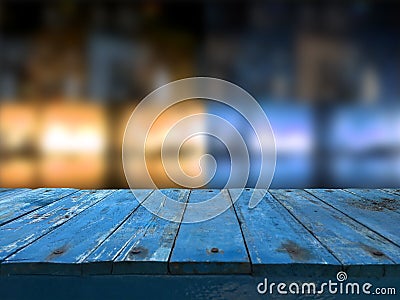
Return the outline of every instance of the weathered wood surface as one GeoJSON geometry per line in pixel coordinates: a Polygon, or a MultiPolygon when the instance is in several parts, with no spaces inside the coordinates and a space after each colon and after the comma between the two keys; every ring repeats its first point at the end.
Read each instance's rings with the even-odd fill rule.
{"type": "MultiPolygon", "coordinates": [[[[150,213],[144,206],[140,206],[118,230],[104,241],[85,261],[84,268],[84,273],[95,274],[164,274],[168,273],[168,261],[179,226],[179,223],[166,221],[150,213]]],[[[189,194],[189,190],[166,190],[164,194],[182,203],[186,203],[189,194]]],[[[158,211],[162,210],[165,201],[165,197],[159,201],[157,194],[152,193],[145,201],[158,207],[158,211]]],[[[176,211],[177,221],[181,220],[184,210],[176,211]]]]}
{"type": "Polygon", "coordinates": [[[344,190],[252,190],[184,190],[176,189],[164,190],[162,194],[149,190],[141,190],[133,195],[130,190],[95,190],[49,189],[0,189],[0,270],[2,275],[19,274],[71,275],[106,274],[126,275],[131,274],[209,274],[300,275],[315,276],[322,274],[331,276],[341,269],[345,269],[351,275],[381,276],[400,275],[400,251],[400,192],[395,189],[373,190],[348,189],[344,190]],[[223,207],[239,196],[234,205],[219,216],[207,221],[191,224],[185,223],[195,211],[187,211],[185,203],[198,203],[206,200],[215,195],[223,207]],[[165,215],[164,206],[166,196],[174,198],[178,204],[174,213],[177,222],[170,222],[153,215],[140,204],[145,201],[147,205],[165,215]],[[248,208],[248,202],[252,193],[265,196],[255,209],[248,208]]]}
{"type": "MultiPolygon", "coordinates": [[[[170,262],[170,267],[171,273],[178,274],[224,274],[250,273],[251,269],[249,260],[238,220],[235,214],[233,206],[220,215],[210,220],[197,223],[183,223],[180,228],[170,262]]],[[[224,189],[220,194],[220,190],[192,190],[189,199],[189,203],[198,203],[212,198],[213,197],[218,197],[217,205],[224,207],[231,204],[231,200],[228,191],[224,189]]],[[[186,213],[182,219],[185,222],[186,213]]]]}
{"type": "Polygon", "coordinates": [[[399,196],[396,191],[392,193],[385,191],[374,189],[346,189],[346,190],[364,199],[365,202],[369,204],[369,209],[377,211],[384,210],[389,210],[400,214],[400,205],[399,196]]]}
{"type": "Polygon", "coordinates": [[[0,225],[2,225],[39,208],[59,200],[64,197],[73,193],[77,191],[73,189],[53,189],[41,188],[21,193],[19,193],[12,197],[7,197],[4,201],[0,202],[0,225]]]}
{"type": "Polygon", "coordinates": [[[8,200],[6,199],[12,200],[12,199],[15,195],[23,193],[29,191],[30,189],[23,188],[17,189],[6,189],[4,188],[0,190],[0,203],[4,203],[8,200]]]}
{"type": "Polygon", "coordinates": [[[397,195],[400,195],[400,189],[382,189],[383,191],[397,195]]]}
{"type": "Polygon", "coordinates": [[[235,207],[243,232],[247,245],[250,257],[252,262],[253,272],[257,274],[264,274],[281,272],[282,273],[288,272],[303,275],[319,271],[327,274],[328,272],[335,273],[340,269],[340,264],[318,240],[309,232],[283,207],[270,194],[263,190],[254,190],[250,189],[244,191],[240,194],[240,190],[230,190],[233,199],[240,195],[239,200],[235,202],[235,207]],[[252,192],[262,195],[265,194],[264,198],[257,207],[251,209],[247,206],[252,192]]]}
{"type": "Polygon", "coordinates": [[[393,272],[398,272],[398,268],[400,261],[400,248],[374,231],[357,222],[352,218],[335,209],[304,190],[270,190],[271,194],[284,206],[340,261],[347,271],[354,275],[367,274],[381,276],[386,273],[393,272]]]}
{"type": "Polygon", "coordinates": [[[313,190],[306,190],[310,193],[345,214],[374,231],[385,237],[398,246],[400,246],[400,236],[399,232],[400,220],[400,212],[397,207],[396,202],[400,202],[398,199],[387,200],[386,195],[382,195],[374,198],[376,200],[365,199],[360,197],[360,193],[353,194],[342,190],[327,190],[315,189],[313,190]]]}
{"type": "Polygon", "coordinates": [[[3,260],[17,251],[26,245],[36,240],[69,220],[87,208],[96,203],[112,192],[110,191],[100,191],[93,193],[90,191],[80,191],[57,201],[52,203],[35,211],[15,220],[0,227],[0,260],[3,260]]]}
{"type": "MultiPolygon", "coordinates": [[[[81,274],[81,264],[87,256],[103,242],[114,230],[119,227],[140,203],[134,199],[132,192],[126,190],[120,190],[110,194],[110,196],[92,206],[77,216],[38,240],[6,259],[1,268],[9,269],[10,273],[23,274],[29,269],[29,273],[40,274],[60,274],[65,275],[70,274],[77,275],[81,274]]],[[[100,193],[103,198],[103,191],[95,191],[94,194],[100,193]]]]}

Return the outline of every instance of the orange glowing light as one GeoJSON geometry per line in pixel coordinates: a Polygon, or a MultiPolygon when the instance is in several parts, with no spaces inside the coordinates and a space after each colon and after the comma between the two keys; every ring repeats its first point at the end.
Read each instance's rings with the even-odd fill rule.
{"type": "Polygon", "coordinates": [[[106,171],[106,163],[105,158],[107,125],[105,111],[101,106],[94,104],[70,103],[62,103],[48,106],[44,109],[42,119],[42,133],[39,141],[40,149],[43,155],[39,168],[39,172],[44,186],[66,186],[82,188],[88,188],[101,187],[104,182],[106,171]]]}

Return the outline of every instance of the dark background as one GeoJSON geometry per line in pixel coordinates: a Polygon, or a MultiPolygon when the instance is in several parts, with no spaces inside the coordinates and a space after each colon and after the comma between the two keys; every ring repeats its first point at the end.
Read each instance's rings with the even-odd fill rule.
{"type": "MultiPolygon", "coordinates": [[[[275,134],[278,155],[276,171],[271,187],[394,187],[400,184],[400,8],[397,3],[386,1],[248,1],[244,2],[212,1],[179,2],[173,1],[104,2],[86,1],[0,1],[0,185],[6,187],[66,186],[99,188],[104,187],[127,187],[121,164],[121,148],[123,132],[130,113],[141,99],[157,87],[174,80],[192,76],[208,76],[222,78],[243,87],[258,100],[268,116],[275,134]]],[[[210,140],[197,147],[199,153],[212,153],[217,159],[220,168],[208,187],[223,187],[229,167],[226,151],[216,141],[210,140]]],[[[192,107],[193,112],[204,111],[221,115],[230,120],[246,135],[247,127],[223,106],[197,101],[192,107]]],[[[158,157],[148,160],[154,167],[154,176],[157,182],[158,157]]],[[[172,182],[159,178],[159,186],[175,186],[172,182]]],[[[248,186],[255,185],[256,169],[249,178],[248,186]]]]}

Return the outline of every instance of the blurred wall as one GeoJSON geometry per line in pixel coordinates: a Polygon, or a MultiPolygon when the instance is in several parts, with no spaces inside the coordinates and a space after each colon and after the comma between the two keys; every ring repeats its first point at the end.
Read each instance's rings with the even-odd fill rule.
{"type": "MultiPolygon", "coordinates": [[[[183,2],[175,1],[104,2],[68,1],[31,1],[27,2],[1,1],[0,9],[0,186],[9,187],[67,186],[84,188],[127,187],[121,164],[121,145],[126,122],[137,103],[152,90],[170,81],[191,76],[211,76],[228,80],[244,88],[258,100],[269,118],[275,134],[278,154],[276,173],[271,187],[395,187],[400,180],[400,5],[389,1],[315,2],[305,1],[248,1],[244,2],[206,1],[183,2]]],[[[251,134],[246,123],[227,109],[206,101],[198,100],[189,103],[187,107],[169,111],[153,126],[148,159],[149,168],[156,183],[164,187],[175,186],[162,171],[160,146],[167,127],[184,113],[208,112],[227,118],[245,135],[251,134]]],[[[214,155],[219,163],[216,175],[207,186],[222,187],[230,170],[229,159],[224,148],[211,138],[192,144],[181,157],[184,170],[194,174],[198,171],[197,158],[206,153],[214,155]]],[[[254,185],[258,173],[255,167],[250,174],[248,186],[254,185]]],[[[202,129],[214,124],[192,124],[202,129]]],[[[148,183],[140,181],[139,186],[147,187],[148,183]]],[[[253,156],[252,163],[257,165],[257,156],[253,156]]]]}

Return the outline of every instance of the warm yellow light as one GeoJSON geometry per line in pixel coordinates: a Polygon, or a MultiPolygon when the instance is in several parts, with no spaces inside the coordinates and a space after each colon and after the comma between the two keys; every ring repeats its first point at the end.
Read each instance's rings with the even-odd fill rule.
{"type": "Polygon", "coordinates": [[[35,107],[28,104],[21,104],[10,102],[0,103],[0,132],[1,146],[5,148],[6,151],[13,151],[15,152],[25,147],[32,147],[36,139],[36,135],[37,123],[35,107]]]}
{"type": "Polygon", "coordinates": [[[55,124],[48,128],[47,128],[43,134],[41,146],[45,153],[52,152],[84,153],[89,152],[94,152],[98,153],[104,151],[104,137],[97,127],[89,126],[84,126],[78,129],[72,129],[68,127],[68,124],[55,124]]]}
{"type": "Polygon", "coordinates": [[[42,158],[39,166],[40,177],[44,186],[54,187],[61,186],[84,188],[97,188],[103,186],[107,167],[106,162],[105,152],[107,145],[107,120],[105,112],[103,108],[95,104],[79,103],[62,103],[49,106],[43,110],[42,131],[39,142],[40,150],[42,154],[42,158]]]}
{"type": "Polygon", "coordinates": [[[54,107],[50,107],[44,114],[43,131],[40,142],[41,149],[45,154],[58,153],[69,153],[73,154],[94,153],[102,153],[105,149],[105,126],[105,117],[100,107],[93,105],[59,105],[54,107]]]}

